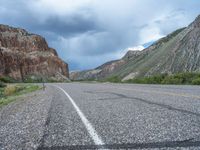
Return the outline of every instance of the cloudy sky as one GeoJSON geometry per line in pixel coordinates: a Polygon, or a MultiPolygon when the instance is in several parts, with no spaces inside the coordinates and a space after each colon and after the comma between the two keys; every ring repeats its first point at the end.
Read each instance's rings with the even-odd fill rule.
{"type": "Polygon", "coordinates": [[[24,28],[33,33],[39,34],[45,37],[51,47],[55,48],[58,52],[60,57],[68,63],[71,70],[80,70],[93,68],[107,61],[120,58],[129,49],[134,50],[138,49],[140,50],[156,40],[181,27],[186,26],[195,19],[196,16],[200,14],[200,0],[0,0],[0,24],[7,24],[12,26],[24,28]]]}

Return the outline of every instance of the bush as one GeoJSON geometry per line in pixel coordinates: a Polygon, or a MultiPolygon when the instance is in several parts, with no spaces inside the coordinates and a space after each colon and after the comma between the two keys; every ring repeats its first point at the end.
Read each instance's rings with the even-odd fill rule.
{"type": "Polygon", "coordinates": [[[192,84],[195,85],[200,85],[200,78],[199,78],[192,80],[192,84]]]}
{"type": "Polygon", "coordinates": [[[6,85],[2,82],[0,80],[0,88],[4,88],[6,85]]]}
{"type": "Polygon", "coordinates": [[[160,83],[165,84],[182,84],[183,82],[183,80],[179,78],[169,77],[166,78],[160,83]]]}
{"type": "Polygon", "coordinates": [[[0,77],[0,81],[6,83],[15,83],[17,81],[13,79],[14,78],[6,77],[0,77]]]}
{"type": "Polygon", "coordinates": [[[17,90],[16,86],[12,85],[8,85],[4,90],[4,94],[5,96],[9,96],[14,94],[18,91],[17,90]]]}
{"type": "Polygon", "coordinates": [[[199,78],[200,74],[196,73],[180,73],[172,75],[166,77],[162,82],[162,84],[192,84],[192,81],[196,79],[197,78],[199,78]]]}
{"type": "Polygon", "coordinates": [[[0,107],[4,105],[6,105],[16,100],[17,96],[21,96],[20,95],[35,91],[40,89],[40,86],[32,84],[18,84],[16,85],[9,85],[5,88],[0,88],[0,107]]]}
{"type": "Polygon", "coordinates": [[[26,78],[25,76],[24,83],[41,83],[42,81],[42,77],[38,76],[27,76],[26,78]]]}
{"type": "MultiPolygon", "coordinates": [[[[6,86],[6,88],[4,90],[4,95],[6,96],[10,96],[20,92],[26,89],[29,89],[29,86],[23,85],[10,85],[6,86]]],[[[33,87],[32,85],[31,88],[33,87]]]]}
{"type": "Polygon", "coordinates": [[[161,74],[163,75],[149,76],[151,77],[137,78],[126,81],[127,82],[129,82],[141,84],[161,84],[161,83],[166,76],[166,74],[161,74]]]}
{"type": "Polygon", "coordinates": [[[200,85],[200,73],[193,73],[188,72],[184,73],[179,73],[171,75],[167,75],[167,74],[153,76],[140,78],[137,78],[126,81],[126,83],[132,83],[149,84],[191,84],[200,85]]]}
{"type": "Polygon", "coordinates": [[[144,81],[145,81],[146,84],[160,84],[165,77],[165,75],[155,75],[157,76],[147,77],[146,77],[144,81]]]}
{"type": "Polygon", "coordinates": [[[118,83],[121,82],[121,79],[117,76],[113,76],[108,78],[105,80],[108,82],[118,83]]]}

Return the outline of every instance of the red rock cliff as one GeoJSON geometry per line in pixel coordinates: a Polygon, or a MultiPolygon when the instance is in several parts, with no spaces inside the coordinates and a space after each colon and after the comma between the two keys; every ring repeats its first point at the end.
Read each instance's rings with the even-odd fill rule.
{"type": "Polygon", "coordinates": [[[58,75],[64,77],[69,77],[68,69],[68,65],[58,57],[57,52],[53,49],[49,47],[45,39],[41,36],[29,33],[23,29],[15,28],[8,26],[4,25],[0,25],[0,76],[8,76],[18,80],[22,80],[29,76],[38,76],[47,78],[52,77],[57,77],[58,75]]]}

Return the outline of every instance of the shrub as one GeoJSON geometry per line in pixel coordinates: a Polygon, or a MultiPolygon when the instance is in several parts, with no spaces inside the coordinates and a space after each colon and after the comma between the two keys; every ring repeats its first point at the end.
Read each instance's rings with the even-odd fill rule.
{"type": "Polygon", "coordinates": [[[192,84],[195,85],[200,85],[200,77],[198,78],[197,78],[193,80],[192,79],[192,84]]]}
{"type": "Polygon", "coordinates": [[[160,83],[165,84],[182,84],[183,82],[183,78],[176,76],[170,75],[172,76],[168,76],[160,83]]]}
{"type": "Polygon", "coordinates": [[[183,82],[183,80],[178,78],[170,77],[165,78],[161,83],[164,84],[182,84],[183,82]]]}
{"type": "Polygon", "coordinates": [[[19,84],[15,85],[9,85],[4,89],[5,88],[0,88],[0,107],[4,105],[6,105],[16,100],[17,96],[21,96],[20,95],[35,91],[40,89],[40,86],[32,84],[19,84]]]}
{"type": "Polygon", "coordinates": [[[4,90],[4,94],[5,96],[9,96],[17,93],[26,89],[27,88],[29,88],[29,86],[21,85],[10,85],[6,86],[6,88],[4,90]]]}
{"type": "Polygon", "coordinates": [[[155,75],[157,76],[147,77],[145,78],[145,82],[148,84],[161,84],[162,81],[165,77],[165,75],[155,75]]]}
{"type": "Polygon", "coordinates": [[[200,85],[200,73],[196,73],[187,72],[183,73],[180,73],[169,75],[166,74],[153,76],[147,77],[145,77],[137,78],[126,81],[126,83],[134,83],[151,84],[191,84],[200,85]]]}
{"type": "Polygon", "coordinates": [[[114,76],[107,78],[106,81],[111,82],[117,83],[121,82],[121,79],[117,76],[114,76]]]}
{"type": "Polygon", "coordinates": [[[191,73],[190,72],[186,73],[181,73],[173,75],[174,77],[175,78],[181,80],[181,83],[184,84],[191,84],[192,80],[198,77],[199,74],[195,73],[191,73]]]}
{"type": "Polygon", "coordinates": [[[161,84],[161,83],[166,76],[166,74],[161,74],[163,75],[149,76],[151,77],[137,78],[126,81],[127,82],[137,83],[142,84],[161,84]]]}
{"type": "Polygon", "coordinates": [[[41,83],[42,82],[42,78],[39,76],[27,76],[26,78],[25,76],[24,83],[41,83]]]}
{"type": "Polygon", "coordinates": [[[15,83],[17,81],[13,79],[14,78],[6,77],[0,77],[0,81],[6,83],[15,83]]]}
{"type": "Polygon", "coordinates": [[[4,90],[4,94],[5,96],[9,96],[14,94],[18,91],[17,90],[16,86],[12,85],[8,85],[4,90]]]}
{"type": "Polygon", "coordinates": [[[2,88],[0,88],[0,97],[1,99],[4,95],[4,89],[2,88]]]}
{"type": "Polygon", "coordinates": [[[200,74],[196,73],[191,73],[187,72],[189,73],[180,73],[171,75],[166,77],[162,82],[162,84],[192,84],[192,81],[198,78],[199,78],[200,74]]]}
{"type": "Polygon", "coordinates": [[[4,88],[6,85],[2,82],[0,80],[0,88],[4,88]]]}

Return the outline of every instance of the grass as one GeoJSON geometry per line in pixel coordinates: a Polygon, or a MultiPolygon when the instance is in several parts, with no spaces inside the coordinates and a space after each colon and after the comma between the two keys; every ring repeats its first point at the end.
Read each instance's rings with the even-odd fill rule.
{"type": "Polygon", "coordinates": [[[39,85],[31,84],[10,84],[5,87],[1,87],[0,90],[0,107],[8,104],[14,101],[21,96],[27,93],[29,93],[40,89],[41,87],[39,85]]]}

